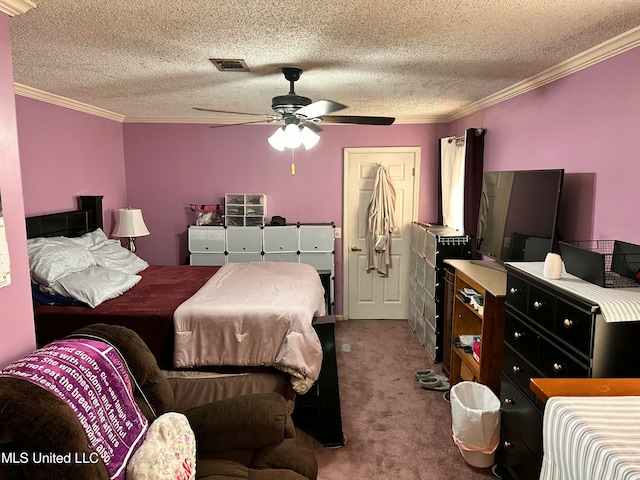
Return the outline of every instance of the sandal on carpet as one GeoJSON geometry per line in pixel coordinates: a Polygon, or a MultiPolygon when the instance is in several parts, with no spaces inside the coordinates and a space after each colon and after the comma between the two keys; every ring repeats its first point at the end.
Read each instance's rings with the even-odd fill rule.
{"type": "Polygon", "coordinates": [[[419,378],[417,381],[419,385],[420,386],[424,388],[428,388],[428,386],[438,386],[443,382],[439,379],[434,376],[430,376],[432,377],[419,378]]]}
{"type": "Polygon", "coordinates": [[[438,375],[437,376],[433,376],[426,379],[419,379],[418,383],[421,388],[430,390],[439,391],[445,391],[449,390],[450,386],[448,379],[444,376],[438,375]]]}
{"type": "Polygon", "coordinates": [[[421,379],[423,379],[431,377],[434,375],[434,371],[430,369],[424,369],[422,370],[416,370],[414,373],[414,379],[417,381],[421,379]]]}

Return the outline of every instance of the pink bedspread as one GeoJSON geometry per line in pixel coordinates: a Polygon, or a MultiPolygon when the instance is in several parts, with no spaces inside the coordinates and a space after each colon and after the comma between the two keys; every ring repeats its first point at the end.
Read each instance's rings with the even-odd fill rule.
{"type": "Polygon", "coordinates": [[[225,265],[197,292],[177,308],[174,314],[175,339],[174,360],[175,367],[188,367],[214,365],[267,366],[275,367],[292,375],[292,387],[299,393],[305,393],[318,377],[322,360],[322,347],[312,324],[313,317],[325,314],[324,290],[317,272],[311,265],[283,262],[235,263],[225,265]]]}

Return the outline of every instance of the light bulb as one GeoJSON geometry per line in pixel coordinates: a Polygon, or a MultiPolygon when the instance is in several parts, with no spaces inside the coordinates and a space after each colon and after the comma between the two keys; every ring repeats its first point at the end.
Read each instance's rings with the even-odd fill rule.
{"type": "Polygon", "coordinates": [[[312,130],[306,126],[304,126],[300,133],[301,140],[306,150],[313,148],[318,142],[320,137],[312,130]]]}
{"type": "Polygon", "coordinates": [[[285,145],[285,133],[283,127],[279,127],[268,139],[268,141],[273,148],[280,151],[284,151],[285,145]]]}
{"type": "Polygon", "coordinates": [[[287,124],[284,130],[285,140],[285,146],[288,148],[293,149],[297,148],[302,144],[302,139],[300,134],[300,130],[298,126],[294,124],[287,124]]]}

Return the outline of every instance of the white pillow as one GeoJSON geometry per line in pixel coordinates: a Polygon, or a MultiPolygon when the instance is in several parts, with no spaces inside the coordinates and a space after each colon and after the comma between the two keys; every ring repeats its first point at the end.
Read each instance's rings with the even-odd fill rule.
{"type": "Polygon", "coordinates": [[[50,286],[59,279],[65,276],[85,269],[96,264],[94,258],[84,246],[66,237],[32,238],[27,241],[29,262],[32,279],[38,283],[46,286],[50,286]]]}
{"type": "Polygon", "coordinates": [[[108,240],[108,238],[102,229],[98,228],[93,231],[86,233],[79,237],[74,237],[70,239],[88,248],[101,244],[108,240]]]}
{"type": "Polygon", "coordinates": [[[67,275],[61,278],[56,282],[51,287],[55,292],[65,296],[74,298],[91,306],[95,307],[107,300],[117,297],[134,286],[141,280],[141,276],[128,274],[100,266],[92,266],[84,270],[67,275]]]}
{"type": "Polygon", "coordinates": [[[148,263],[126,248],[122,247],[118,240],[106,240],[98,245],[88,248],[98,265],[129,274],[136,274],[148,267],[148,263]]]}
{"type": "Polygon", "coordinates": [[[127,465],[126,480],[193,480],[195,476],[196,451],[195,436],[186,417],[181,413],[170,412],[162,415],[155,420],[148,429],[145,440],[132,456],[127,465]]]}

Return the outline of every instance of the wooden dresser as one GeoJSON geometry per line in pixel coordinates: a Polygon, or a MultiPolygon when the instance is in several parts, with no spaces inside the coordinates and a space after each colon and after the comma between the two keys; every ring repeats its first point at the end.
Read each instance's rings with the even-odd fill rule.
{"type": "Polygon", "coordinates": [[[617,289],[604,289],[565,273],[560,280],[547,280],[542,276],[543,262],[519,262],[507,265],[507,289],[505,307],[504,349],[501,388],[501,439],[497,454],[499,469],[503,479],[538,480],[543,456],[542,439],[543,404],[530,388],[530,380],[535,377],[544,378],[634,377],[640,376],[640,365],[635,348],[629,348],[629,341],[640,337],[640,291],[622,292],[617,289]],[[609,314],[604,316],[605,303],[616,297],[621,299],[615,301],[609,314]]]}

